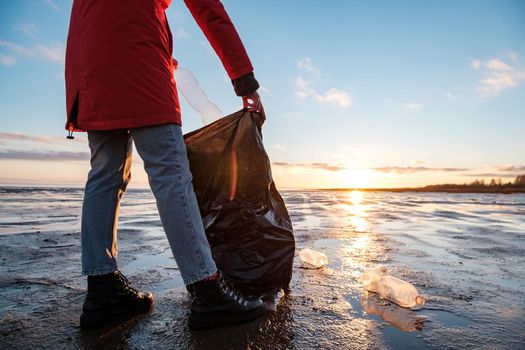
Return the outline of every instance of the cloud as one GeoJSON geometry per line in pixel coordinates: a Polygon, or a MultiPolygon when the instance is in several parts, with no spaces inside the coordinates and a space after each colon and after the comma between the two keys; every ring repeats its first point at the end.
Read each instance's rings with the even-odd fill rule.
{"type": "Polygon", "coordinates": [[[38,38],[37,32],[38,34],[38,30],[36,26],[37,25],[35,25],[31,23],[21,23],[14,26],[14,30],[18,31],[34,39],[38,38]]]}
{"type": "Polygon", "coordinates": [[[7,41],[0,39],[0,47],[3,47],[7,49],[12,52],[25,56],[30,57],[34,54],[31,50],[24,47],[20,45],[7,41]]]}
{"type": "Polygon", "coordinates": [[[518,54],[513,52],[508,55],[513,64],[509,63],[497,58],[493,58],[486,61],[476,60],[471,61],[470,66],[476,70],[482,70],[484,77],[480,80],[478,86],[475,88],[480,92],[482,96],[494,96],[498,94],[503,90],[518,86],[525,80],[525,67],[518,64],[518,54]]]}
{"type": "Polygon", "coordinates": [[[300,88],[303,89],[307,89],[311,82],[300,76],[299,75],[296,79],[295,85],[300,88]]]}
{"type": "Polygon", "coordinates": [[[88,152],[81,152],[59,151],[31,151],[17,150],[8,149],[4,150],[0,150],[0,159],[21,160],[29,160],[52,161],[62,161],[89,160],[90,156],[88,152]]]}
{"type": "Polygon", "coordinates": [[[185,38],[189,37],[189,35],[184,29],[180,28],[176,30],[174,34],[176,38],[185,38]]]}
{"type": "Polygon", "coordinates": [[[312,87],[313,83],[319,80],[319,78],[321,71],[313,62],[309,57],[306,57],[297,62],[297,69],[311,78],[306,78],[301,75],[296,78],[295,82],[296,90],[295,92],[296,96],[302,99],[312,99],[322,103],[325,103],[335,105],[341,108],[348,108],[352,106],[352,99],[346,91],[334,87],[329,89],[324,92],[320,92],[316,89],[312,87]]]}
{"type": "Polygon", "coordinates": [[[464,176],[479,178],[513,178],[521,174],[517,173],[515,174],[489,173],[468,173],[466,174],[461,174],[464,176]]]}
{"type": "Polygon", "coordinates": [[[321,96],[317,96],[318,100],[322,102],[333,103],[343,108],[347,108],[352,105],[352,101],[349,95],[344,91],[336,88],[332,88],[327,91],[321,96]]]}
{"type": "Polygon", "coordinates": [[[302,119],[304,116],[304,112],[302,111],[294,111],[292,112],[285,112],[281,114],[282,117],[288,119],[302,119]]]}
{"type": "Polygon", "coordinates": [[[486,62],[486,67],[493,70],[502,71],[508,71],[512,69],[509,65],[497,59],[491,59],[490,61],[486,62]]]}
{"type": "Polygon", "coordinates": [[[525,166],[499,166],[501,167],[497,167],[498,172],[499,171],[506,172],[513,172],[520,171],[525,172],[525,166]]]}
{"type": "MultiPolygon", "coordinates": [[[[460,173],[461,176],[486,178],[489,177],[493,178],[504,177],[512,177],[525,173],[525,166],[495,166],[475,169],[469,168],[443,167],[407,166],[408,167],[388,166],[386,167],[380,167],[370,168],[373,170],[384,173],[392,173],[402,175],[409,175],[418,173],[431,172],[460,173]]],[[[423,164],[423,162],[417,161],[416,164],[423,164]]]]}
{"type": "Polygon", "coordinates": [[[43,0],[41,1],[50,7],[55,11],[59,11],[60,9],[59,5],[57,4],[52,0],[43,0]]]}
{"type": "Polygon", "coordinates": [[[16,64],[16,60],[15,57],[11,56],[5,55],[0,54],[0,65],[2,65],[8,67],[14,66],[16,64]]]}
{"type": "Polygon", "coordinates": [[[347,166],[329,164],[327,163],[310,163],[306,165],[308,166],[307,167],[329,171],[333,171],[332,172],[347,170],[347,166]]]}
{"type": "Polygon", "coordinates": [[[297,88],[296,92],[296,96],[305,99],[312,98],[322,103],[334,104],[335,105],[342,108],[349,108],[352,104],[352,99],[346,91],[335,88],[332,88],[323,93],[319,93],[316,89],[310,87],[312,81],[304,78],[299,75],[296,79],[295,84],[297,88]]]}
{"type": "Polygon", "coordinates": [[[420,103],[410,102],[412,103],[408,103],[403,106],[406,109],[414,110],[418,110],[422,108],[423,108],[424,105],[420,103]]]}
{"type": "Polygon", "coordinates": [[[409,166],[405,167],[389,166],[387,167],[376,167],[371,169],[373,170],[384,173],[407,174],[411,174],[423,172],[458,172],[467,171],[471,169],[464,168],[442,167],[422,167],[424,166],[414,167],[409,166]]]}
{"type": "Polygon", "coordinates": [[[484,95],[496,95],[502,90],[510,88],[519,85],[525,78],[525,71],[521,72],[517,72],[513,74],[509,73],[499,73],[495,74],[488,78],[481,80],[482,85],[478,88],[482,93],[484,95]]]}
{"type": "Polygon", "coordinates": [[[322,71],[317,67],[315,66],[312,60],[308,57],[305,58],[297,62],[297,68],[300,70],[309,72],[315,75],[319,75],[322,71]]]}
{"type": "Polygon", "coordinates": [[[446,97],[450,100],[452,101],[456,101],[458,100],[458,96],[455,95],[451,93],[446,93],[446,97]]]}
{"type": "Polygon", "coordinates": [[[267,86],[260,85],[259,89],[258,90],[259,93],[262,94],[260,93],[271,95],[275,94],[273,92],[273,91],[266,87],[267,86]]]}
{"type": "Polygon", "coordinates": [[[275,162],[271,163],[275,166],[280,167],[286,167],[284,168],[295,167],[299,165],[297,164],[285,162],[275,162]]]}
{"type": "Polygon", "coordinates": [[[59,43],[55,43],[50,46],[38,45],[34,47],[34,51],[37,58],[58,63],[64,63],[65,57],[65,51],[63,45],[59,43]]]}
{"type": "Polygon", "coordinates": [[[63,64],[65,59],[65,50],[63,44],[57,42],[47,46],[39,44],[31,48],[28,48],[18,44],[0,39],[0,47],[3,47],[12,52],[29,58],[35,58],[40,60],[63,64]]]}
{"type": "Polygon", "coordinates": [[[273,147],[273,148],[277,150],[283,151],[287,149],[286,148],[284,145],[279,144],[275,144],[271,146],[273,147]]]}
{"type": "Polygon", "coordinates": [[[45,136],[36,136],[18,133],[0,133],[0,144],[12,141],[28,141],[46,143],[51,143],[52,141],[53,140],[49,137],[45,136]]]}
{"type": "Polygon", "coordinates": [[[515,52],[510,52],[509,54],[508,52],[508,57],[510,58],[512,62],[516,63],[518,60],[519,55],[515,52]]]}
{"type": "MultiPolygon", "coordinates": [[[[37,143],[52,144],[51,148],[59,147],[64,144],[65,140],[65,136],[47,136],[31,135],[19,133],[0,133],[0,145],[21,142],[26,144],[31,143],[37,143]]],[[[76,137],[72,140],[67,141],[68,144],[75,143],[87,143],[86,137],[76,137]]]]}
{"type": "Polygon", "coordinates": [[[206,51],[209,56],[214,56],[216,55],[214,50],[210,43],[209,42],[205,40],[201,40],[199,43],[206,51]]]}
{"type": "MultiPolygon", "coordinates": [[[[390,173],[398,175],[411,175],[421,173],[450,173],[456,176],[487,178],[512,178],[525,173],[525,165],[511,166],[496,166],[476,168],[442,167],[431,167],[419,165],[425,162],[418,160],[414,162],[417,166],[389,166],[366,168],[370,170],[382,173],[390,173]]],[[[330,172],[337,172],[350,170],[348,164],[337,162],[333,163],[319,162],[305,162],[301,163],[283,162],[273,162],[272,165],[277,168],[287,169],[320,170],[330,172]]]]}
{"type": "MultiPolygon", "coordinates": [[[[477,70],[482,68],[483,67],[484,67],[491,70],[504,71],[512,70],[511,66],[501,60],[496,58],[493,58],[487,61],[483,61],[476,59],[471,61],[470,65],[473,69],[477,70]]],[[[515,60],[517,60],[517,55],[515,52],[512,57],[515,57],[515,60]]]]}
{"type": "Polygon", "coordinates": [[[470,65],[473,69],[477,69],[476,70],[481,68],[482,64],[483,63],[479,60],[472,60],[470,64],[470,65]]]}
{"type": "Polygon", "coordinates": [[[339,164],[321,163],[299,163],[277,162],[273,162],[272,164],[277,167],[288,168],[298,168],[315,169],[328,171],[335,172],[347,170],[347,167],[339,164]]]}

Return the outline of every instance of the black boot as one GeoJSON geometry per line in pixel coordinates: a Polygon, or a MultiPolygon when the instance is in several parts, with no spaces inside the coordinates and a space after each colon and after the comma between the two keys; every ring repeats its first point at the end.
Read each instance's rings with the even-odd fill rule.
{"type": "Polygon", "coordinates": [[[118,271],[110,274],[98,276],[88,276],[88,292],[83,304],[83,312],[80,318],[80,328],[98,328],[124,317],[130,317],[147,311],[151,308],[153,301],[153,297],[151,293],[147,292],[140,292],[131,287],[128,280],[118,271]]]}
{"type": "Polygon", "coordinates": [[[199,281],[187,287],[194,298],[191,308],[191,315],[189,321],[189,325],[190,329],[209,329],[228,324],[245,323],[254,320],[263,314],[264,309],[262,301],[259,298],[242,296],[238,291],[234,290],[230,284],[226,281],[221,274],[216,279],[199,281]]]}

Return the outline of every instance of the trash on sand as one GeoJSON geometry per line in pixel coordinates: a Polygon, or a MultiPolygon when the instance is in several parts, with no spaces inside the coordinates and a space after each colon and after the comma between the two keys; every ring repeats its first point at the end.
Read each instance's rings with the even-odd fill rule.
{"type": "Polygon", "coordinates": [[[374,268],[367,270],[364,273],[360,278],[360,280],[365,289],[371,292],[378,292],[378,285],[381,278],[387,274],[387,268],[381,265],[379,265],[374,268]]]}
{"type": "Polygon", "coordinates": [[[383,298],[403,307],[411,307],[424,304],[425,300],[418,292],[414,286],[410,283],[389,275],[387,275],[387,269],[383,266],[377,266],[376,268],[368,270],[360,277],[360,280],[366,290],[378,293],[383,298]]]}
{"type": "Polygon", "coordinates": [[[258,113],[241,110],[184,136],[193,180],[193,184],[204,226],[214,259],[218,267],[241,292],[254,295],[273,294],[282,288],[287,291],[291,279],[295,246],[291,220],[283,200],[276,188],[272,177],[271,164],[263,145],[261,129],[263,121],[258,113]]]}
{"type": "Polygon", "coordinates": [[[424,298],[421,296],[419,294],[415,287],[410,283],[406,281],[401,280],[395,277],[386,275],[388,276],[383,276],[379,283],[378,288],[378,292],[381,297],[388,300],[393,302],[403,307],[412,307],[416,305],[420,305],[424,304],[424,298]]]}
{"type": "Polygon", "coordinates": [[[328,263],[328,257],[323,253],[306,248],[299,251],[299,255],[301,262],[301,267],[309,269],[318,269],[322,267],[328,263]]]}

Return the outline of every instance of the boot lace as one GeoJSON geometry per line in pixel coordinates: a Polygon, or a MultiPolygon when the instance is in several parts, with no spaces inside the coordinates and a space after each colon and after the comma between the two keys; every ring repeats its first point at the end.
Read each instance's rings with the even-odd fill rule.
{"type": "Polygon", "coordinates": [[[221,288],[223,292],[233,298],[235,302],[236,302],[240,305],[247,306],[248,302],[247,298],[234,288],[232,284],[221,274],[218,281],[221,288]]]}
{"type": "Polygon", "coordinates": [[[130,286],[130,283],[128,279],[119,271],[116,275],[118,285],[121,291],[122,291],[126,294],[130,295],[134,297],[139,297],[139,293],[137,290],[130,286]]]}

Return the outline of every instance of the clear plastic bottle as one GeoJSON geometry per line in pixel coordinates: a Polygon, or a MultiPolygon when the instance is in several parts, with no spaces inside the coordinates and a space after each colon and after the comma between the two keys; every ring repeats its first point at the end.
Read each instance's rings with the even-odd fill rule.
{"type": "Polygon", "coordinates": [[[411,307],[424,304],[425,300],[417,291],[415,287],[410,283],[388,275],[382,277],[377,286],[377,291],[381,297],[397,304],[403,307],[411,307]]]}
{"type": "Polygon", "coordinates": [[[383,276],[387,275],[387,268],[381,265],[379,265],[372,269],[366,270],[360,278],[361,283],[366,290],[372,292],[378,292],[378,285],[383,276]]]}
{"type": "Polygon", "coordinates": [[[191,107],[201,115],[204,124],[207,125],[223,117],[224,115],[220,109],[210,100],[200,85],[194,74],[189,70],[181,67],[177,67],[174,72],[174,74],[177,84],[178,89],[191,107]]]}
{"type": "Polygon", "coordinates": [[[322,267],[328,263],[328,258],[324,253],[306,248],[299,251],[299,256],[302,263],[301,266],[303,268],[314,269],[318,269],[322,267]]]}

